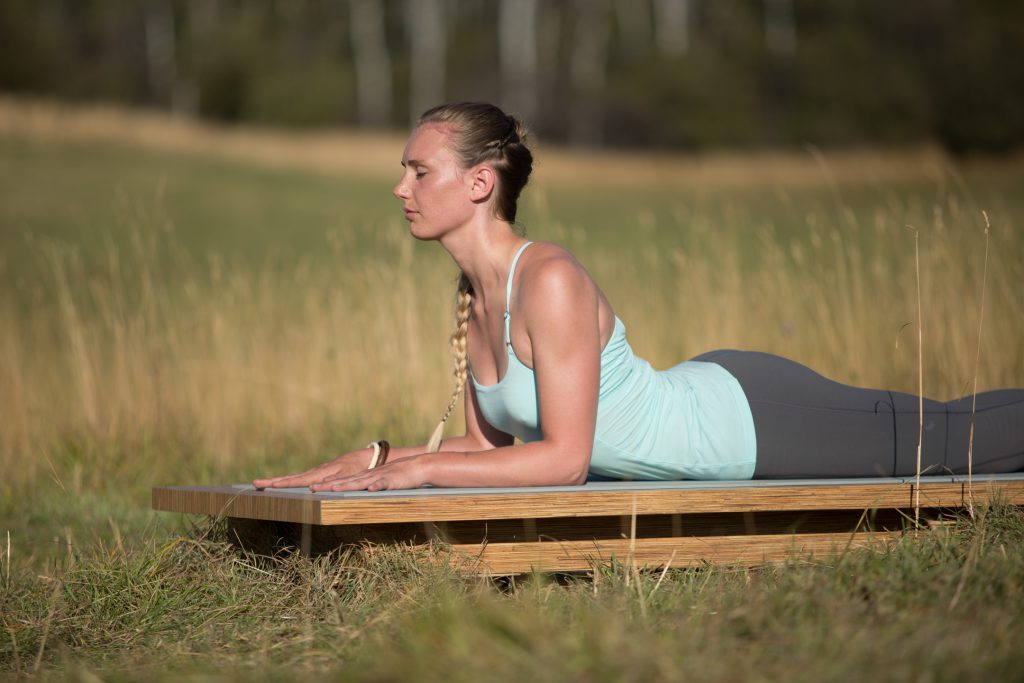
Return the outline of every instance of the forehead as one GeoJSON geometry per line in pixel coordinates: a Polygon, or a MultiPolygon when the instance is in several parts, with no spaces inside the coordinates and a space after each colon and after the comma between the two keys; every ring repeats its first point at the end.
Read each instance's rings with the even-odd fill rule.
{"type": "Polygon", "coordinates": [[[450,126],[433,123],[425,123],[414,129],[408,141],[403,154],[402,163],[405,164],[411,161],[422,162],[430,161],[449,160],[454,157],[448,146],[451,130],[450,126]]]}

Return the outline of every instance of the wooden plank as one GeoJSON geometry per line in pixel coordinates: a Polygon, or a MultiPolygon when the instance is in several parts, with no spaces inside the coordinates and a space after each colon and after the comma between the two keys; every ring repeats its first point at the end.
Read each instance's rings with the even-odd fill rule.
{"type": "Polygon", "coordinates": [[[593,569],[596,564],[609,562],[613,557],[623,563],[634,562],[640,567],[662,567],[671,560],[673,567],[686,567],[703,563],[755,565],[835,556],[847,550],[864,547],[881,547],[900,538],[900,532],[878,532],[758,535],[637,539],[630,555],[631,540],[627,539],[522,543],[496,543],[481,545],[452,545],[451,549],[471,561],[478,571],[501,575],[536,571],[584,571],[593,569]]]}
{"type": "Polygon", "coordinates": [[[681,515],[638,516],[635,521],[628,517],[580,517],[440,522],[337,525],[306,525],[290,522],[274,522],[229,518],[229,527],[250,539],[249,545],[261,544],[264,548],[260,552],[272,554],[274,547],[299,546],[300,528],[313,527],[312,544],[317,552],[326,552],[341,545],[365,542],[380,544],[397,543],[422,544],[436,539],[454,545],[561,541],[591,541],[595,539],[615,540],[632,536],[638,539],[684,536],[693,537],[827,533],[846,533],[856,529],[903,529],[910,515],[907,510],[882,510],[865,515],[863,511],[778,511],[751,513],[704,513],[681,515]]]}
{"type": "Polygon", "coordinates": [[[853,511],[825,511],[813,513],[779,512],[682,515],[682,533],[677,536],[673,515],[636,518],[634,538],[622,533],[618,517],[569,518],[537,520],[532,528],[523,524],[524,520],[473,521],[415,524],[338,525],[325,526],[228,518],[230,535],[239,545],[259,554],[273,555],[289,548],[320,554],[348,544],[366,545],[367,551],[396,544],[423,548],[438,542],[456,552],[458,565],[470,571],[498,574],[518,573],[538,569],[560,571],[584,570],[614,557],[626,562],[633,547],[633,557],[640,566],[661,566],[675,553],[672,565],[680,567],[702,562],[756,564],[803,557],[811,552],[818,557],[897,538],[909,519],[905,511],[892,511],[868,517],[853,511]]]}
{"type": "Polygon", "coordinates": [[[969,485],[965,478],[958,478],[962,493],[962,506],[967,507],[969,494],[975,505],[984,505],[998,503],[1008,505],[1024,505],[1024,480],[989,480],[983,479],[974,481],[969,485]]]}
{"type": "Polygon", "coordinates": [[[671,491],[582,492],[570,494],[531,493],[527,494],[478,495],[434,498],[391,498],[385,509],[379,502],[367,500],[326,500],[322,505],[323,524],[414,521],[428,518],[435,521],[450,521],[468,519],[490,519],[632,515],[634,508],[639,515],[705,512],[729,512],[792,509],[862,509],[866,507],[906,507],[909,489],[905,484],[881,490],[872,486],[822,487],[812,491],[798,487],[779,487],[760,489],[726,489],[671,491]]]}
{"type": "Polygon", "coordinates": [[[176,486],[154,488],[152,492],[152,507],[156,510],[273,521],[297,522],[311,524],[322,524],[321,499],[313,494],[277,491],[268,496],[253,495],[254,491],[230,486],[176,486]]]}
{"type": "MultiPolygon", "coordinates": [[[[384,492],[377,494],[347,495],[314,494],[297,490],[257,490],[234,487],[161,487],[153,490],[153,507],[160,510],[329,525],[347,524],[510,519],[530,519],[624,515],[681,514],[724,512],[753,512],[775,510],[852,510],[913,507],[914,483],[886,480],[882,483],[865,483],[810,485],[791,482],[781,485],[744,486],[739,481],[732,487],[717,486],[699,489],[690,482],[688,487],[636,490],[607,488],[593,491],[581,486],[572,491],[535,489],[496,492],[435,490],[430,495],[384,492]]],[[[926,507],[963,507],[966,499],[966,484],[946,478],[922,479],[921,504],[926,507]]],[[[1001,480],[994,479],[974,481],[973,490],[976,505],[997,499],[1016,504],[1024,503],[1024,478],[1001,480]]]]}
{"type": "MultiPolygon", "coordinates": [[[[518,573],[533,570],[584,571],[613,558],[643,566],[686,566],[704,562],[752,565],[840,553],[846,549],[894,542],[912,515],[915,480],[884,480],[755,482],[618,482],[584,486],[518,489],[424,489],[402,492],[318,494],[296,489],[259,492],[245,486],[163,487],[153,490],[154,509],[227,517],[235,541],[258,552],[276,552],[284,548],[300,548],[303,553],[319,553],[347,544],[427,544],[439,541],[449,546],[472,570],[495,574],[518,573]]],[[[967,505],[968,487],[965,477],[922,477],[919,497],[925,517],[967,505]]],[[[974,503],[1024,504],[1024,474],[976,477],[971,486],[974,503]]]]}

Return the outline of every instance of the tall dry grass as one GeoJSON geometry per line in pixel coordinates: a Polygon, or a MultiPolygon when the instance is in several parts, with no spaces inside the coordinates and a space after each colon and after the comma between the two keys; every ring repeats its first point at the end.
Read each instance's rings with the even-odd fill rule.
{"type": "MultiPolygon", "coordinates": [[[[394,441],[425,441],[450,392],[451,372],[447,349],[455,271],[446,255],[413,245],[399,221],[373,226],[347,226],[333,235],[330,257],[247,264],[214,254],[199,259],[178,240],[171,221],[158,209],[135,212],[132,240],[106,244],[103,259],[84,258],[78,246],[37,239],[33,248],[45,267],[34,274],[32,298],[0,287],[0,461],[8,490],[53,474],[49,455],[57,449],[94,452],[98,468],[110,452],[125,460],[141,449],[160,458],[149,467],[180,480],[195,480],[197,461],[219,476],[238,471],[258,456],[289,463],[310,462],[385,434],[394,441]],[[370,231],[381,248],[370,254],[354,246],[370,231]],[[196,454],[195,462],[166,457],[169,452],[196,454]]],[[[915,392],[917,360],[913,340],[916,305],[912,224],[921,232],[925,393],[939,399],[970,393],[977,348],[985,226],[977,200],[952,165],[934,156],[855,155],[837,159],[817,153],[797,163],[793,156],[695,159],[557,153],[540,157],[537,186],[527,190],[534,216],[531,237],[569,245],[607,293],[637,352],[660,368],[721,346],[760,349],[795,359],[843,382],[915,392]],[[550,209],[562,190],[629,194],[630,188],[648,181],[691,189],[665,214],[642,208],[622,229],[631,238],[628,246],[550,209]],[[722,205],[700,199],[745,187],[775,188],[790,203],[801,201],[787,192],[816,183],[821,188],[798,220],[782,226],[738,199],[722,205]],[[935,184],[932,203],[879,189],[876,201],[854,205],[844,200],[844,187],[920,176],[935,184]]],[[[224,133],[190,124],[103,110],[70,111],[50,105],[0,100],[0,131],[45,140],[119,141],[305,168],[383,173],[385,156],[393,168],[399,143],[391,139],[358,140],[351,135],[283,139],[250,131],[224,133]]],[[[988,298],[978,374],[978,390],[1024,384],[1024,243],[1013,207],[993,206],[988,298]]],[[[111,473],[124,477],[124,465],[113,463],[111,473]]]]}
{"type": "MultiPolygon", "coordinates": [[[[7,322],[0,332],[6,390],[0,393],[0,408],[7,416],[0,427],[0,448],[8,465],[24,454],[50,450],[64,442],[177,444],[198,450],[220,464],[239,459],[283,434],[298,448],[322,447],[325,433],[343,423],[362,425],[424,425],[447,391],[444,348],[447,317],[442,307],[421,292],[447,290],[446,270],[415,267],[409,241],[396,239],[394,260],[365,263],[360,268],[316,269],[301,261],[281,275],[272,265],[262,270],[229,263],[215,256],[198,263],[176,248],[172,232],[161,230],[139,237],[128,251],[109,246],[105,266],[88,272],[74,248],[51,243],[42,246],[49,269],[43,276],[53,302],[21,313],[12,298],[4,298],[0,313],[7,322]],[[431,353],[424,340],[442,340],[431,353]]],[[[340,253],[347,248],[340,237],[335,244],[340,253]]]]}
{"type": "MultiPolygon", "coordinates": [[[[198,261],[179,248],[170,225],[141,226],[131,246],[108,246],[104,266],[87,270],[73,247],[51,243],[40,244],[49,270],[41,276],[49,302],[24,310],[9,295],[0,295],[0,348],[5,388],[0,394],[0,459],[14,480],[46,474],[45,459],[24,457],[68,444],[173,444],[205,455],[220,471],[235,469],[269,444],[284,442],[311,461],[328,442],[357,446],[384,430],[407,439],[425,439],[450,389],[450,363],[446,348],[455,269],[444,256],[414,259],[413,242],[396,223],[385,232],[389,256],[365,260],[337,235],[332,268],[306,262],[255,268],[214,257],[198,261]]],[[[575,245],[583,263],[606,289],[636,351],[660,368],[718,347],[756,348],[786,355],[845,382],[916,391],[916,348],[904,325],[917,319],[912,240],[897,216],[881,212],[874,224],[808,228],[805,238],[781,241],[769,225],[755,231],[697,215],[685,226],[652,226],[650,230],[689,230],[685,245],[670,249],[640,244],[631,255],[589,244],[563,225],[552,226],[549,236],[575,245]]],[[[978,217],[964,214],[936,220],[922,230],[926,393],[942,399],[969,393],[976,350],[983,240],[978,217]]],[[[1024,259],[1013,235],[994,227],[988,309],[978,381],[980,390],[1021,383],[1024,259]]]]}

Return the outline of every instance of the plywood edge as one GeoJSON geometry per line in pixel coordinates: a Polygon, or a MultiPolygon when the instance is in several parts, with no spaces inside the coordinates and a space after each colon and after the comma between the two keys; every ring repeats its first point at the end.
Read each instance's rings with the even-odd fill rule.
{"type": "Polygon", "coordinates": [[[967,505],[969,500],[977,505],[999,504],[1014,505],[1024,505],[1024,480],[997,481],[989,480],[978,480],[970,482],[965,480],[960,482],[962,487],[963,505],[967,505]]]}
{"type": "Polygon", "coordinates": [[[866,547],[883,548],[898,540],[902,533],[895,531],[875,531],[870,532],[795,534],[637,539],[633,545],[629,539],[615,539],[588,541],[564,541],[451,545],[451,550],[475,566],[476,571],[504,574],[538,571],[585,571],[612,561],[651,568],[663,567],[671,561],[671,566],[680,568],[705,564],[736,564],[746,566],[832,557],[853,550],[866,547]]]}
{"type": "MultiPolygon", "coordinates": [[[[308,493],[245,490],[229,486],[182,486],[153,488],[153,508],[158,510],[266,520],[335,525],[513,519],[715,513],[726,512],[853,510],[913,507],[916,501],[914,483],[789,486],[659,490],[477,494],[443,493],[427,496],[388,495],[380,497],[334,498],[308,493]]],[[[975,505],[996,502],[1024,505],[1024,480],[978,480],[970,485],[971,496],[975,505]]],[[[920,503],[923,508],[957,508],[967,505],[968,483],[945,481],[921,483],[920,503]]]]}
{"type": "Polygon", "coordinates": [[[272,521],[293,522],[307,524],[324,524],[321,507],[322,501],[312,494],[303,494],[276,492],[269,496],[254,490],[240,490],[230,486],[212,487],[169,486],[152,488],[152,506],[155,510],[272,521]]]}
{"type": "MultiPolygon", "coordinates": [[[[904,508],[912,503],[910,486],[906,484],[880,485],[860,484],[810,487],[793,486],[762,488],[659,490],[611,492],[535,493],[511,493],[478,495],[389,497],[386,502],[369,499],[324,499],[322,506],[324,524],[349,524],[423,521],[442,521],[630,515],[677,514],[795,510],[857,510],[875,508],[904,508]]],[[[930,500],[944,504],[961,505],[960,487],[950,484],[951,489],[932,493],[930,500]]]]}

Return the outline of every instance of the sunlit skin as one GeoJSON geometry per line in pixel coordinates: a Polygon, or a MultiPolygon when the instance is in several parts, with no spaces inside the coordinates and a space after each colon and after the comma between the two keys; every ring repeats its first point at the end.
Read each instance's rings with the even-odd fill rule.
{"type": "MultiPolygon", "coordinates": [[[[518,263],[512,288],[510,339],[518,359],[535,370],[543,439],[533,443],[513,445],[513,437],[490,426],[479,411],[471,380],[465,385],[466,434],[445,439],[438,453],[425,453],[425,445],[393,448],[387,464],[368,471],[372,451],[367,448],[349,452],[301,474],[254,480],[255,487],[308,487],[314,491],[335,491],[405,489],[429,485],[446,487],[531,486],[579,484],[585,480],[594,438],[600,371],[600,352],[612,333],[614,314],[607,300],[586,271],[565,248],[539,241],[524,251],[518,263]]],[[[413,131],[402,157],[403,173],[392,194],[400,201],[412,235],[418,239],[439,241],[472,283],[475,292],[467,339],[469,362],[478,381],[485,385],[495,384],[507,369],[508,359],[504,346],[504,315],[506,280],[514,253],[525,242],[495,210],[497,174],[488,163],[462,169],[447,144],[450,130],[439,124],[423,124],[413,131]]]]}

